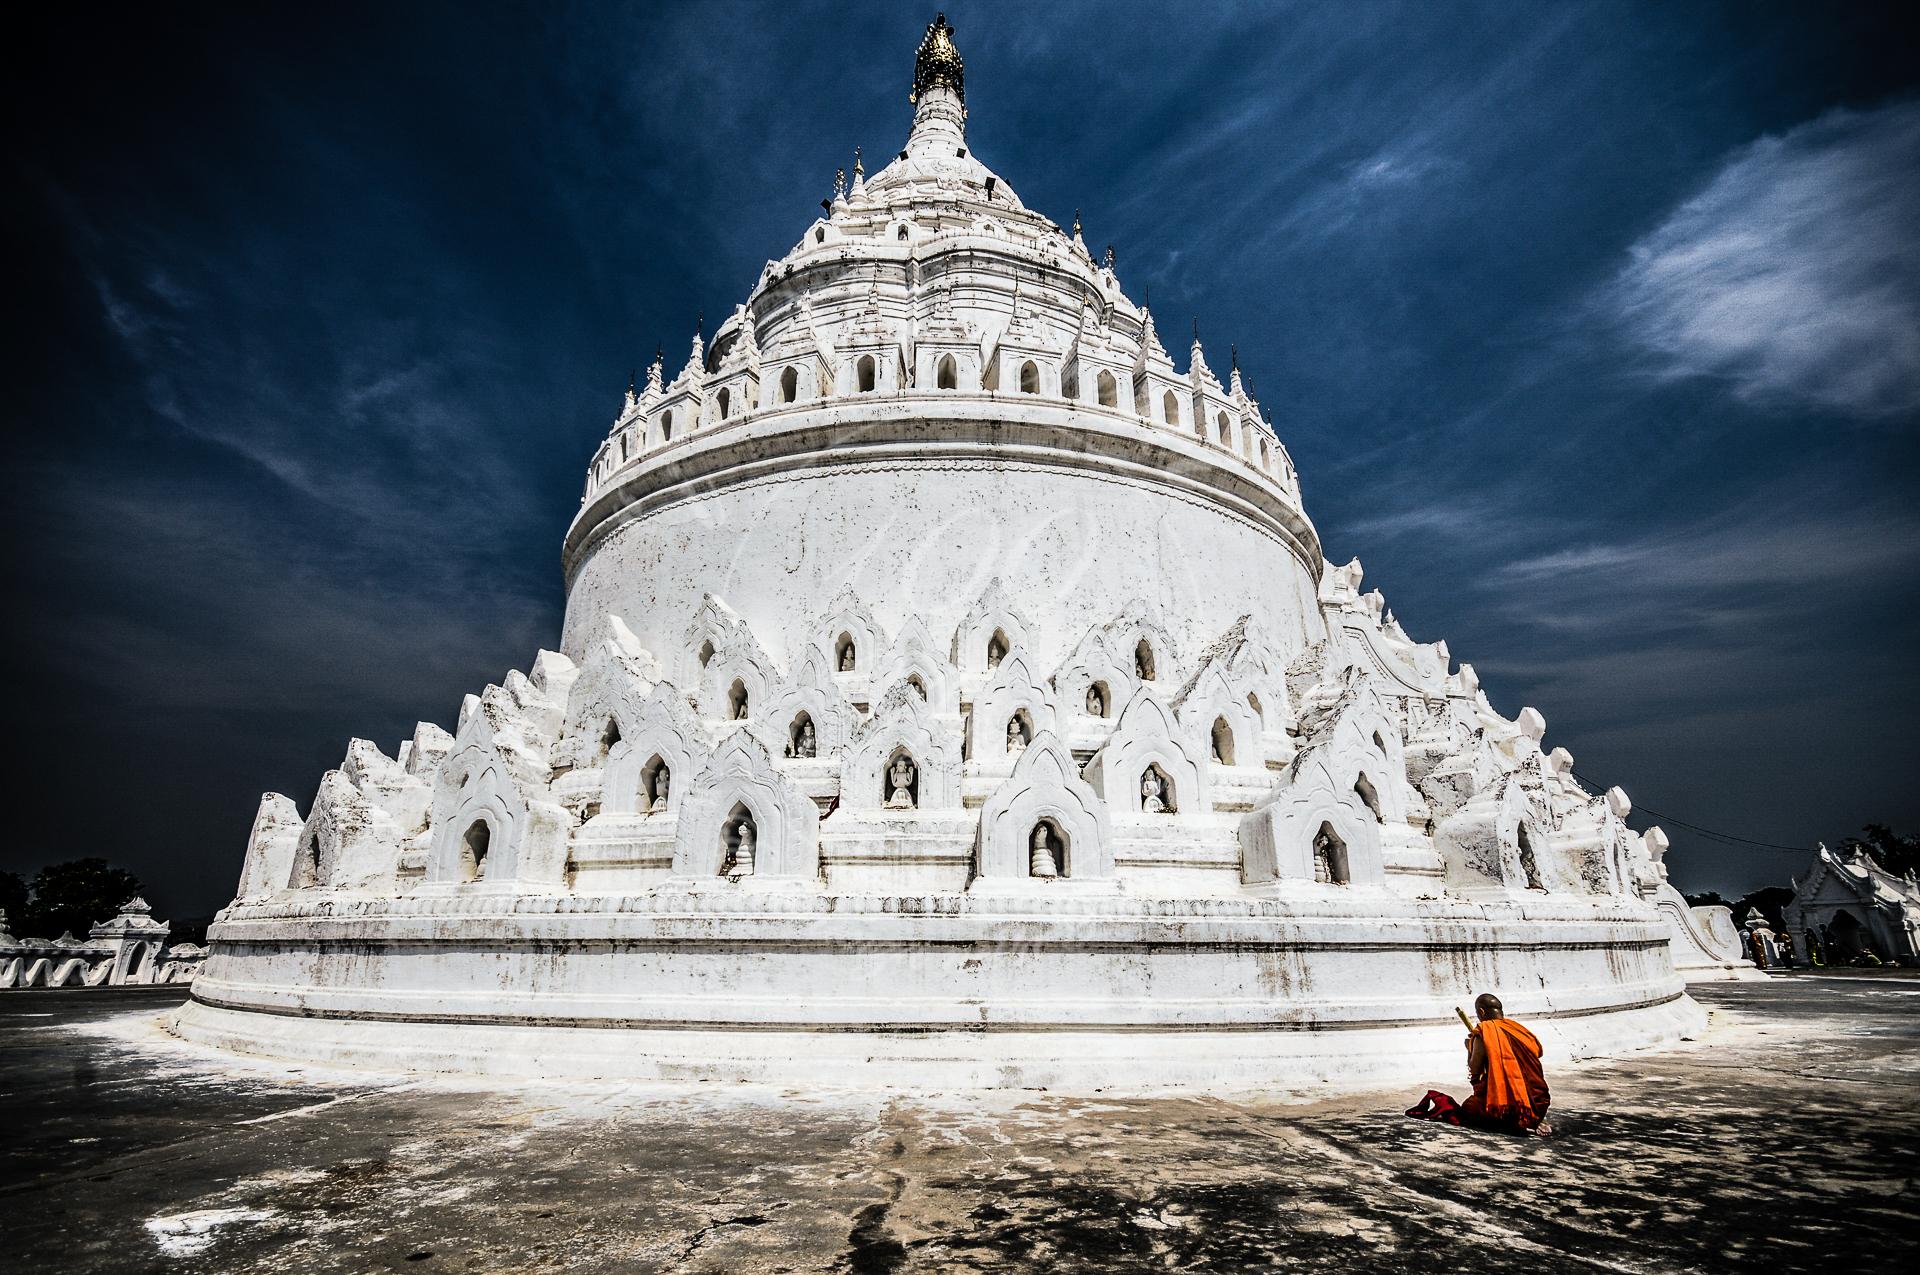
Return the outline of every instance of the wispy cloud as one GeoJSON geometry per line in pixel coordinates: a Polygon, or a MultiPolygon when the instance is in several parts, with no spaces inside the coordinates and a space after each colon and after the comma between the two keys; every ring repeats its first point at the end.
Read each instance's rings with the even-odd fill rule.
{"type": "Polygon", "coordinates": [[[1722,377],[1742,399],[1815,407],[1865,418],[1895,417],[1920,411],[1920,163],[1920,103],[1909,102],[1866,113],[1837,111],[1776,137],[1765,137],[1732,154],[1704,188],[1630,249],[1630,261],[1605,292],[1603,302],[1664,375],[1722,377]]]}

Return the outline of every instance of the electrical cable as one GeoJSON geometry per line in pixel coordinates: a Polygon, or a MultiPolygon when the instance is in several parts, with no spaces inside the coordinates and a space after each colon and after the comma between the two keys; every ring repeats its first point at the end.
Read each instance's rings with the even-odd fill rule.
{"type": "MultiPolygon", "coordinates": [[[[1721,832],[1671,816],[1664,814],[1635,802],[1635,810],[1665,825],[1670,824],[1726,844],[1748,846],[1804,854],[1810,853],[1811,847],[1772,843],[1721,832]]],[[[1592,787],[1605,791],[1607,787],[1574,770],[1573,777],[1592,787]]]]}

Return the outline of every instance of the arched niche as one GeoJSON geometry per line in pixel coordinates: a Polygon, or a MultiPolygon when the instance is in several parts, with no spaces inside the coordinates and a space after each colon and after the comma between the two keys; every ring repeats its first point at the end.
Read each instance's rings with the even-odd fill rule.
{"type": "Polygon", "coordinates": [[[1272,886],[1284,882],[1312,883],[1322,874],[1316,867],[1316,844],[1325,831],[1337,838],[1345,857],[1346,885],[1383,886],[1385,873],[1379,826],[1350,785],[1337,782],[1321,757],[1309,754],[1296,761],[1275,787],[1241,818],[1239,826],[1243,882],[1250,887],[1272,886]]]}
{"type": "Polygon", "coordinates": [[[729,732],[691,780],[681,786],[675,832],[673,873],[676,878],[706,880],[724,874],[727,828],[737,829],[743,814],[755,829],[755,879],[817,884],[820,873],[818,832],[819,810],[806,791],[780,773],[758,728],[750,726],[729,732]]]}
{"type": "Polygon", "coordinates": [[[914,771],[909,788],[915,810],[961,809],[961,763],[959,751],[937,714],[904,683],[892,687],[875,707],[872,716],[858,728],[842,760],[840,795],[841,809],[853,811],[886,811],[893,789],[889,772],[897,757],[908,757],[914,771]]]}
{"type": "Polygon", "coordinates": [[[1009,777],[997,787],[981,810],[974,890],[1032,881],[1032,833],[1043,825],[1061,840],[1061,874],[1072,881],[1112,881],[1114,870],[1111,831],[1105,804],[1082,777],[1059,737],[1044,731],[1022,755],[1009,777]]]}
{"type": "Polygon", "coordinates": [[[1084,769],[1089,783],[1108,801],[1110,812],[1132,819],[1184,809],[1199,814],[1209,810],[1204,747],[1192,741],[1151,685],[1139,688],[1123,708],[1105,742],[1084,769]],[[1146,786],[1150,772],[1164,790],[1159,799],[1164,810],[1152,810],[1146,786]]]}
{"type": "Polygon", "coordinates": [[[997,671],[997,662],[990,668],[990,661],[1004,660],[1010,652],[1028,646],[1029,628],[1023,616],[1014,608],[1001,580],[996,577],[990,581],[956,627],[948,652],[949,662],[964,674],[981,674],[997,671]]]}
{"type": "Polygon", "coordinates": [[[1022,651],[1016,649],[1000,662],[988,684],[976,695],[968,721],[968,756],[976,762],[995,766],[1009,764],[1009,755],[1018,752],[1010,747],[1010,728],[1017,733],[1024,748],[1042,733],[1056,730],[1056,712],[1051,692],[1022,651]]]}
{"type": "Polygon", "coordinates": [[[684,695],[673,684],[664,681],[656,684],[633,712],[625,737],[609,751],[601,804],[603,812],[620,814],[665,815],[677,810],[685,784],[712,745],[704,727],[687,703],[684,695]],[[662,783],[667,788],[665,805],[660,802],[662,783]]]}

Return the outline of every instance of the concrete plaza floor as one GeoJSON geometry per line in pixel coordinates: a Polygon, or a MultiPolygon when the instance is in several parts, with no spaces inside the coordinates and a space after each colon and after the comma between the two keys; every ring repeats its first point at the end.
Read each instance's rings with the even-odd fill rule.
{"type": "MultiPolygon", "coordinates": [[[[1920,978],[1803,974],[1696,989],[1714,1024],[1696,1044],[1583,1065],[1548,1058],[1557,1137],[1545,1140],[1479,1134],[1404,1119],[1413,1092],[1229,1101],[1204,1096],[1084,1100],[1038,1093],[930,1096],[617,1085],[476,1086],[219,1059],[171,1040],[155,1024],[183,994],[172,989],[5,992],[0,1005],[0,1270],[29,1272],[834,1271],[1697,1271],[1895,1269],[1920,1232],[1913,1187],[1920,1151],[1920,978]]],[[[1431,1084],[1459,1092],[1459,1076],[1433,1076],[1431,1084]]]]}

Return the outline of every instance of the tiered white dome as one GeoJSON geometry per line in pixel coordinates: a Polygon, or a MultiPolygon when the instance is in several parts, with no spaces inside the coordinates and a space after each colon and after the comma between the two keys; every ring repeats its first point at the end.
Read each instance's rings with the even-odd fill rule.
{"type": "Polygon", "coordinates": [[[1627,830],[1625,795],[1585,793],[1533,709],[1504,719],[1442,645],[1413,643],[1351,565],[1324,562],[1292,465],[1234,366],[1223,386],[1197,343],[1176,371],[1146,310],[1123,295],[1110,258],[1031,210],[966,147],[963,69],[943,19],[921,45],[907,146],[870,178],[861,170],[670,383],[657,361],[599,449],[563,555],[570,593],[562,645],[465,702],[452,735],[425,723],[393,756],[357,740],[304,817],[284,796],[263,801],[240,889],[180,1029],[240,1049],[462,1068],[922,1084],[1228,1084],[1417,1067],[1458,1052],[1451,1005],[1492,988],[1566,1047],[1603,1049],[1667,1038],[1696,1024],[1651,900],[1668,893],[1654,840],[1627,830]]]}

